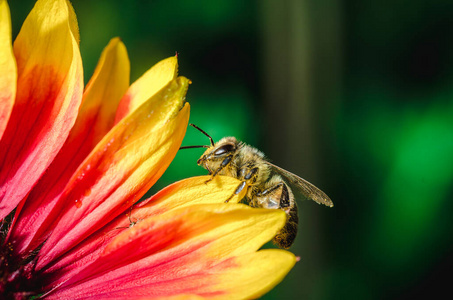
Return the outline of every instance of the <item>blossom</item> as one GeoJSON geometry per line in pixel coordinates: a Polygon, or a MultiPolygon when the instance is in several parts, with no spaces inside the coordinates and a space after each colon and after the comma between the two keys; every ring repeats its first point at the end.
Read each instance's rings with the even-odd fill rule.
{"type": "Polygon", "coordinates": [[[235,196],[228,204],[222,203],[232,194],[239,183],[236,179],[220,176],[208,184],[206,176],[189,178],[172,184],[145,201],[135,204],[164,172],[178,151],[187,128],[190,106],[184,99],[191,80],[177,75],[177,57],[171,57],[156,64],[133,84],[129,84],[129,62],[125,46],[118,38],[112,39],[103,52],[93,75],[84,89],[77,20],[72,7],[66,0],[38,0],[12,46],[9,9],[5,0],[0,0],[0,216],[2,220],[2,243],[0,247],[0,291],[3,296],[20,299],[36,296],[52,299],[153,298],[207,298],[230,299],[258,297],[276,285],[289,272],[296,260],[293,254],[279,249],[259,250],[262,245],[273,237],[285,223],[286,217],[283,211],[251,208],[238,202],[241,195],[235,196]]]}

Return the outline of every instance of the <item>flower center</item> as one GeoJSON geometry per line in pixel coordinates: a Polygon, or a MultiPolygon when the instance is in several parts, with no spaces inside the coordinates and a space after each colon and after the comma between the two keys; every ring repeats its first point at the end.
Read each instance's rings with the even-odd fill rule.
{"type": "Polygon", "coordinates": [[[24,260],[15,258],[12,254],[13,250],[11,243],[5,243],[0,248],[0,299],[29,299],[42,293],[40,290],[40,285],[36,275],[35,277],[34,267],[36,263],[36,254],[33,254],[24,260]]]}

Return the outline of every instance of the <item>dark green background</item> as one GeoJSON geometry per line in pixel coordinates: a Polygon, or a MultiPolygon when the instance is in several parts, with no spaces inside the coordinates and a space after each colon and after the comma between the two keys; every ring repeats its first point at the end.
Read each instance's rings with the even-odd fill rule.
{"type": "MultiPolygon", "coordinates": [[[[191,110],[191,121],[212,135],[215,140],[227,135],[233,135],[263,150],[273,162],[306,178],[324,190],[334,200],[335,208],[322,207],[306,201],[300,203],[300,233],[291,251],[302,258],[284,281],[263,298],[268,299],[396,299],[437,298],[443,293],[450,295],[451,272],[453,265],[452,187],[453,179],[453,2],[445,0],[347,1],[322,0],[302,1],[233,1],[229,0],[179,1],[74,1],[73,5],[78,16],[86,82],[91,75],[101,51],[112,37],[120,36],[128,49],[132,68],[132,82],[160,59],[179,53],[180,73],[193,81],[188,94],[191,110]]],[[[195,164],[202,150],[182,150],[153,191],[179,179],[207,173],[195,164]]],[[[14,36],[35,1],[12,1],[11,5],[14,36]]],[[[208,139],[190,127],[184,145],[206,144],[208,139]]]]}

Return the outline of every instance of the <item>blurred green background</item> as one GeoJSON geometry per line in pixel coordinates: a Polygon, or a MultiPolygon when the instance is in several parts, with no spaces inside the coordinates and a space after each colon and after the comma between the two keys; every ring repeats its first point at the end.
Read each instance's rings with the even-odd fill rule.
{"type": "MultiPolygon", "coordinates": [[[[262,299],[399,299],[434,298],[450,294],[451,271],[453,267],[453,204],[453,2],[448,0],[344,1],[327,0],[294,1],[185,0],[85,1],[72,0],[79,21],[86,82],[91,75],[101,51],[112,37],[120,36],[128,49],[131,62],[133,81],[160,59],[179,53],[180,73],[193,81],[188,94],[192,121],[217,139],[231,134],[264,151],[274,163],[309,180],[326,192],[334,200],[335,208],[323,207],[307,201],[300,203],[300,232],[291,251],[302,258],[283,282],[262,299]]],[[[179,179],[207,173],[195,164],[202,149],[182,150],[153,191],[179,179]]],[[[19,1],[13,0],[9,2],[12,13],[14,36],[33,5],[33,0],[19,1]]],[[[207,139],[193,128],[189,128],[183,145],[207,144],[207,139]]]]}

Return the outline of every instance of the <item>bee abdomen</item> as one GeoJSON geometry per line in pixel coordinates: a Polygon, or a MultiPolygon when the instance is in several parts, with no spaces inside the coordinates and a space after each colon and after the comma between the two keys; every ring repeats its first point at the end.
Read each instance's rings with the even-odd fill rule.
{"type": "Polygon", "coordinates": [[[280,231],[273,239],[273,243],[282,248],[286,249],[290,248],[294,241],[296,237],[298,228],[298,213],[296,203],[294,205],[287,214],[287,220],[284,226],[280,231]]]}

